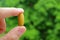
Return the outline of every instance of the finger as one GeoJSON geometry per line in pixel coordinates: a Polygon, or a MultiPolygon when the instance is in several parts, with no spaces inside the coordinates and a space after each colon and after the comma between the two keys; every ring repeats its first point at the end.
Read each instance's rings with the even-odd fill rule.
{"type": "Polygon", "coordinates": [[[3,18],[11,16],[16,16],[20,13],[25,11],[21,8],[0,8],[0,18],[3,18]]]}
{"type": "Polygon", "coordinates": [[[3,19],[0,19],[0,34],[4,32],[5,32],[6,28],[6,26],[5,19],[1,18],[3,19]]]}
{"type": "Polygon", "coordinates": [[[0,34],[4,32],[5,32],[6,28],[6,27],[5,19],[3,18],[11,16],[16,16],[20,13],[25,11],[21,8],[0,8],[0,34]]]}
{"type": "Polygon", "coordinates": [[[2,38],[4,40],[18,40],[20,36],[21,38],[22,35],[22,33],[23,35],[26,30],[27,29],[23,26],[24,27],[17,27],[11,30],[7,35],[2,38]]]}

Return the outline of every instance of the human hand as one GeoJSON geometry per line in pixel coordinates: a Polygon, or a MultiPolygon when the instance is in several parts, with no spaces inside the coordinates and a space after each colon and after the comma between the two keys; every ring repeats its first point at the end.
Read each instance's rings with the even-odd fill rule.
{"type": "MultiPolygon", "coordinates": [[[[5,32],[6,28],[5,18],[7,17],[14,16],[18,16],[18,14],[24,12],[24,10],[20,8],[0,8],[0,34],[4,32],[5,32]]],[[[20,39],[18,38],[22,36],[22,35],[26,30],[27,29],[23,26],[18,26],[14,28],[3,37],[0,38],[0,40],[17,40],[20,39]]]]}

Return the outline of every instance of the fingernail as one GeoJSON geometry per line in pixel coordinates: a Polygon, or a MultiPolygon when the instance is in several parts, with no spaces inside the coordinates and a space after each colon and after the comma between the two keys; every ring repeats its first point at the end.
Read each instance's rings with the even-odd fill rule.
{"type": "Polygon", "coordinates": [[[22,27],[18,28],[18,34],[22,35],[26,30],[25,27],[22,27]]]}
{"type": "Polygon", "coordinates": [[[20,12],[24,12],[24,9],[22,8],[18,8],[16,9],[20,12]]]}

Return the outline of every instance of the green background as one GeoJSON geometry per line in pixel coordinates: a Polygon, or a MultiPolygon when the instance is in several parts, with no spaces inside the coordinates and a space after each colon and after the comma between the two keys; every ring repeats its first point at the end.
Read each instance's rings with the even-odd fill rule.
{"type": "MultiPolygon", "coordinates": [[[[24,12],[25,20],[25,24],[24,25],[26,26],[27,30],[24,35],[19,39],[22,40],[60,40],[60,0],[0,0],[0,7],[11,7],[22,8],[26,11],[24,12]]],[[[11,29],[18,25],[18,24],[17,20],[18,22],[17,17],[9,17],[11,18],[6,18],[7,25],[7,29],[5,33],[9,32],[11,29]]]]}

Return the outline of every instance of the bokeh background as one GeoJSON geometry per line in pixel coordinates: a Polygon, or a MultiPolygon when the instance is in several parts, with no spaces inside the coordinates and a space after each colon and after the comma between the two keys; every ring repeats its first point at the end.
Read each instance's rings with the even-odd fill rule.
{"type": "MultiPolygon", "coordinates": [[[[25,24],[24,25],[26,26],[27,30],[24,35],[19,39],[22,40],[60,40],[60,0],[0,0],[0,7],[11,7],[22,8],[26,11],[24,12],[25,20],[25,24]]],[[[18,22],[17,17],[9,17],[11,18],[6,18],[7,25],[7,29],[5,33],[4,34],[8,33],[11,29],[18,25],[18,22]]]]}

